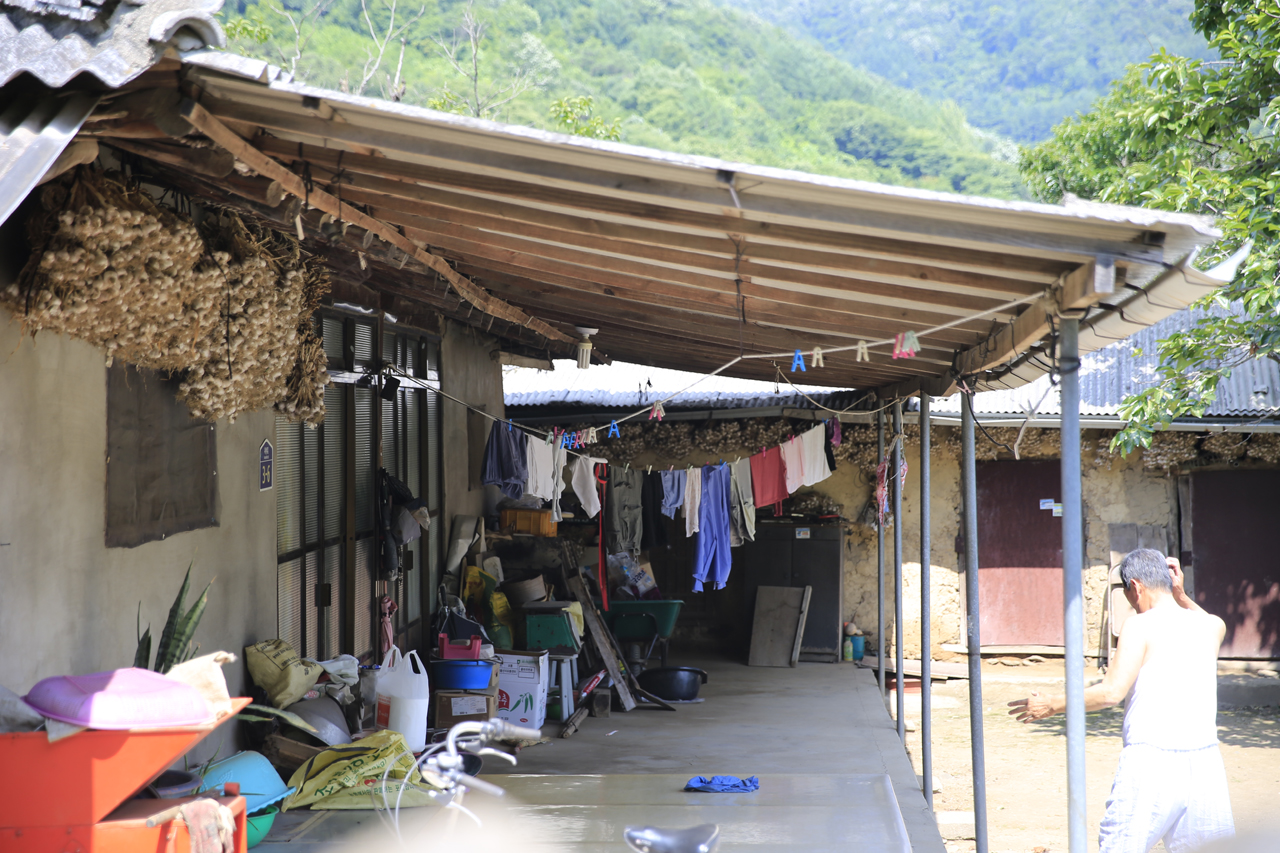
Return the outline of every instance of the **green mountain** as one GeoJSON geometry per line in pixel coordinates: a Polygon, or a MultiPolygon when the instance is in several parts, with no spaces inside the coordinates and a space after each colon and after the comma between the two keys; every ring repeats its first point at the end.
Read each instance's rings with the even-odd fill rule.
{"type": "Polygon", "coordinates": [[[1047,139],[1051,127],[1066,117],[1086,110],[1128,66],[1144,60],[1162,46],[1171,53],[1208,59],[1208,45],[1187,22],[1194,0],[1041,0],[1018,2],[989,0],[723,0],[729,4],[817,40],[834,55],[930,97],[952,99],[965,110],[972,124],[1025,143],[1047,139]]]}
{"type": "MultiPolygon", "coordinates": [[[[389,0],[364,0],[371,12],[366,20],[360,0],[332,0],[321,15],[307,15],[318,0],[284,0],[294,20],[304,20],[300,40],[275,3],[242,1],[227,13],[248,23],[229,47],[290,67],[295,55],[297,76],[314,85],[358,91],[376,97],[399,94],[404,102],[468,112],[466,101],[523,80],[544,84],[484,113],[504,121],[555,129],[550,107],[558,99],[586,95],[594,99],[594,116],[617,124],[623,142],[750,163],[944,191],[1005,197],[1026,195],[1015,166],[1015,146],[969,125],[961,108],[894,85],[827,52],[818,42],[709,0],[491,0],[470,5],[462,0],[429,0],[403,34],[389,40],[376,74],[365,75],[366,61],[379,50],[367,24],[383,37],[387,32],[389,0]],[[468,9],[485,28],[480,43],[478,86],[450,64],[441,47],[460,46],[455,56],[464,72],[472,67],[467,35],[459,30],[468,9]]],[[[399,5],[397,27],[420,7],[399,5]]]]}

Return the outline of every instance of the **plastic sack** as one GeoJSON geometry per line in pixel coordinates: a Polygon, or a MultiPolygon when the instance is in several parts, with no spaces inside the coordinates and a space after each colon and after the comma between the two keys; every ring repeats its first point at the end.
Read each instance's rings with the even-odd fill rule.
{"type": "MultiPolygon", "coordinates": [[[[384,660],[384,665],[377,684],[378,693],[375,722],[378,729],[388,729],[402,734],[411,752],[419,752],[426,748],[427,720],[430,703],[429,679],[426,665],[421,660],[416,651],[411,651],[406,655],[393,659],[390,651],[384,660]]],[[[399,654],[398,648],[393,647],[394,651],[399,654]]]]}
{"type": "MultiPolygon", "coordinates": [[[[394,797],[403,785],[420,783],[422,778],[401,734],[394,731],[381,731],[350,744],[326,749],[305,762],[290,778],[289,785],[297,790],[281,805],[281,811],[306,806],[316,809],[375,808],[372,793],[382,792],[384,772],[388,779],[386,790],[394,797]]],[[[400,803],[402,807],[424,805],[430,802],[429,795],[418,789],[409,787],[400,803]]],[[[381,807],[381,795],[377,804],[381,807]]]]}
{"type": "Polygon", "coordinates": [[[282,709],[300,700],[316,682],[324,670],[318,663],[301,659],[290,644],[279,638],[260,642],[245,648],[245,661],[253,681],[266,692],[269,701],[272,706],[282,709]]]}

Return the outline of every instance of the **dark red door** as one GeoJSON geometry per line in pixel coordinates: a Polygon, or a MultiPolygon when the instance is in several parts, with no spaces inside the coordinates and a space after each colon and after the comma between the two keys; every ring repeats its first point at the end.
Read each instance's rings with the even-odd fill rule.
{"type": "Polygon", "coordinates": [[[1280,554],[1277,550],[1276,528],[1280,509],[1280,470],[1219,470],[1192,472],[1192,525],[1193,585],[1196,601],[1206,610],[1225,620],[1228,629],[1221,653],[1222,657],[1280,658],[1280,554]]]}
{"type": "Polygon", "coordinates": [[[980,627],[981,645],[1060,645],[1064,644],[1061,517],[1055,517],[1051,508],[1040,509],[1043,502],[1060,500],[1060,463],[1055,460],[997,460],[977,462],[977,488],[980,627]]]}

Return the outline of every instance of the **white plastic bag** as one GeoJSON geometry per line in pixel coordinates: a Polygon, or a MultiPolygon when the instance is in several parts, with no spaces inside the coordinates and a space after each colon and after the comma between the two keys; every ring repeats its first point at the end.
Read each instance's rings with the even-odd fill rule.
{"type": "Polygon", "coordinates": [[[426,666],[414,650],[402,656],[397,647],[393,647],[384,658],[383,667],[377,682],[377,706],[375,720],[378,730],[389,729],[403,735],[411,751],[417,753],[426,748],[427,721],[430,699],[429,679],[426,666]]]}

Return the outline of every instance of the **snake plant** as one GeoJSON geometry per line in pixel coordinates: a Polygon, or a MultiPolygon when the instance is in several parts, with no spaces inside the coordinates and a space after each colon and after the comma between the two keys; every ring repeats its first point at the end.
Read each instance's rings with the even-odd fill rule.
{"type": "MultiPolygon", "coordinates": [[[[193,657],[200,645],[193,643],[193,636],[205,610],[211,581],[191,607],[184,611],[186,597],[190,588],[190,575],[192,564],[189,564],[183,583],[175,599],[160,637],[154,660],[152,661],[152,639],[150,626],[138,636],[138,645],[135,653],[134,666],[166,673],[176,665],[193,657]]],[[[136,627],[140,629],[140,602],[136,627]]]]}

